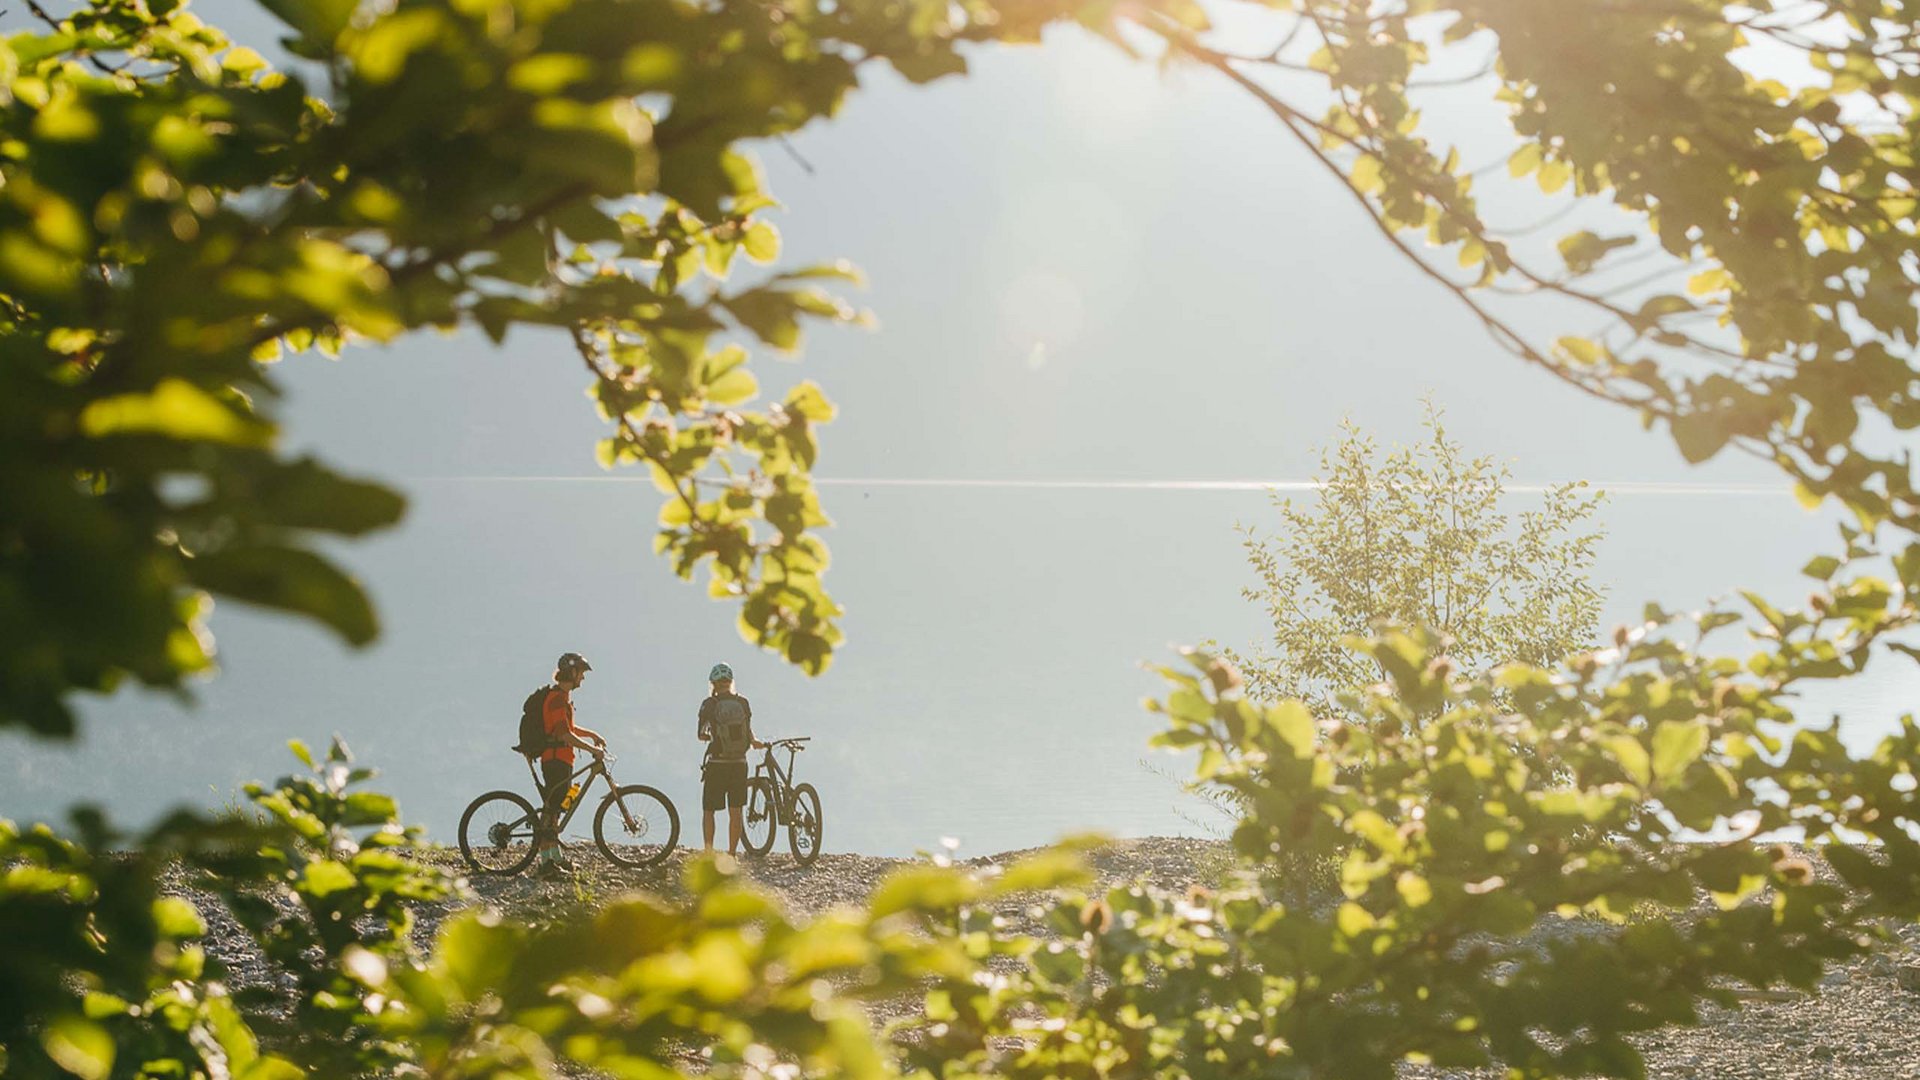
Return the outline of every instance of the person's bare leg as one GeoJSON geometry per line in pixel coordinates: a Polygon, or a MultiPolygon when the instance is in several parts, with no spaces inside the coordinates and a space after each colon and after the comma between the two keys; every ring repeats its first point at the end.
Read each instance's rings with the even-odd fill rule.
{"type": "Polygon", "coordinates": [[[716,812],[709,810],[704,813],[703,829],[705,850],[711,852],[714,848],[714,841],[716,829],[716,812]]]}
{"type": "Polygon", "coordinates": [[[743,808],[737,805],[729,806],[729,844],[728,853],[736,856],[744,835],[743,808]]]}

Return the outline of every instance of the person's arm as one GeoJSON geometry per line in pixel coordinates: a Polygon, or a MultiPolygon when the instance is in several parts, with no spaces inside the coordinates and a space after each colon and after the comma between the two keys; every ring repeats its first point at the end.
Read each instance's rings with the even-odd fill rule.
{"type": "Polygon", "coordinates": [[[597,745],[578,737],[582,734],[589,735],[593,734],[580,729],[577,734],[575,730],[564,731],[558,740],[562,743],[597,754],[604,752],[604,741],[597,745]]]}
{"type": "Polygon", "coordinates": [[[708,700],[702,702],[698,712],[697,727],[697,737],[699,741],[705,742],[710,741],[710,727],[708,711],[708,700]]]}
{"type": "Polygon", "coordinates": [[[604,749],[606,742],[605,738],[598,732],[575,725],[573,731],[576,735],[594,742],[604,749]]]}

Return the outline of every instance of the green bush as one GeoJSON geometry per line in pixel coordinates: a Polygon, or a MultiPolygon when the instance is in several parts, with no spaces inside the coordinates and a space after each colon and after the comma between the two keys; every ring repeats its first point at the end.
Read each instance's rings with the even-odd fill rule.
{"type": "Polygon", "coordinates": [[[798,921],[715,858],[690,859],[679,903],[636,895],[518,923],[480,907],[449,917],[426,953],[412,946],[412,905],[457,899],[464,885],[424,860],[389,797],[357,788],[369,776],[336,740],[323,760],[293,744],[307,771],[247,791],[268,819],[262,826],[181,816],[143,838],[115,838],[94,815],[80,815],[82,840],[64,840],[45,828],[0,828],[0,927],[14,943],[0,960],[0,1053],[10,1076],[316,1078],[395,1075],[549,1077],[576,1066],[654,1078],[694,1064],[715,1075],[750,1074],[787,1060],[811,1075],[891,1076],[896,1061],[866,1018],[862,1003],[927,993],[964,994],[988,956],[1031,950],[1031,943],[989,937],[988,901],[1087,880],[1085,868],[1072,852],[1047,852],[987,879],[948,867],[911,867],[884,880],[865,907],[798,921]],[[168,883],[202,891],[234,914],[260,954],[291,981],[226,992],[226,973],[206,961],[204,920],[168,883]]]}

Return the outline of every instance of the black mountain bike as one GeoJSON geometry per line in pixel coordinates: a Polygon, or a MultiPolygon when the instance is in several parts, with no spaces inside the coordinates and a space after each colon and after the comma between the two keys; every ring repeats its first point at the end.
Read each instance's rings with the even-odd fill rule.
{"type": "Polygon", "coordinates": [[[747,801],[743,813],[744,845],[751,854],[764,855],[771,848],[775,832],[783,824],[787,827],[790,851],[801,866],[810,866],[820,854],[823,823],[820,798],[811,783],[792,783],[795,758],[810,738],[802,737],[767,742],[763,757],[748,782],[747,801]],[[782,769],[775,758],[775,750],[785,749],[789,755],[786,769],[782,769]]]}
{"type": "MultiPolygon", "coordinates": [[[[601,800],[591,823],[596,847],[611,861],[624,867],[645,868],[661,864],[676,847],[680,824],[675,806],[662,791],[643,785],[619,786],[606,767],[614,758],[613,754],[591,755],[589,764],[573,773],[568,785],[579,789],[564,806],[555,827],[563,839],[567,826],[586,801],[586,797],[595,780],[604,777],[610,790],[601,800]]],[[[468,806],[459,823],[458,838],[461,852],[474,872],[486,874],[513,874],[524,870],[537,854],[536,831],[540,821],[539,799],[531,803],[515,791],[495,790],[479,797],[468,806]]],[[[540,787],[538,773],[534,773],[536,793],[540,787]]]]}

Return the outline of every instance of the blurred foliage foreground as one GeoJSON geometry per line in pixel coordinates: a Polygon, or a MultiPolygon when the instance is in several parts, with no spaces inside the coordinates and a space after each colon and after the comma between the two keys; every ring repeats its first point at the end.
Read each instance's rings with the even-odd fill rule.
{"type": "MultiPolygon", "coordinates": [[[[1060,892],[1088,880],[1075,851],[1059,848],[992,874],[926,864],[898,870],[859,908],[800,921],[711,859],[690,862],[684,904],[636,897],[530,926],[476,908],[447,920],[429,952],[412,942],[409,903],[454,897],[464,886],[407,854],[415,839],[338,744],[306,773],[249,791],[257,818],[171,821],[118,855],[103,824],[84,814],[71,841],[41,827],[0,834],[0,1047],[7,1076],[555,1076],[573,1063],[625,1078],[675,1075],[1391,1077],[1399,1060],[1506,1065],[1514,1076],[1643,1075],[1633,1033],[1696,1021],[1702,1002],[1732,1003],[1739,985],[1813,987],[1827,962],[1855,955],[1920,908],[1920,845],[1913,840],[1920,730],[1910,723],[1866,759],[1850,757],[1830,730],[1786,730],[1782,694],[1824,661],[1755,678],[1748,667],[1773,657],[1707,657],[1685,642],[1729,621],[1714,612],[1679,620],[1663,615],[1557,670],[1512,663],[1470,679],[1415,634],[1352,640],[1390,677],[1345,701],[1347,719],[1323,727],[1300,704],[1254,705],[1227,662],[1197,655],[1169,670],[1162,745],[1198,751],[1198,782],[1234,793],[1233,867],[1216,888],[1169,895],[1142,883],[1088,898],[1060,892]],[[291,981],[230,994],[198,945],[205,925],[192,907],[158,889],[169,865],[224,902],[291,981]],[[1285,875],[1303,857],[1340,861],[1340,893],[1306,896],[1285,875]],[[1838,880],[1822,879],[1805,859],[1754,838],[1791,827],[1817,842],[1838,880]],[[1044,936],[1011,932],[992,905],[1016,897],[1041,902],[1044,936]],[[861,1006],[904,996],[922,1006],[877,1032],[861,1006]],[[1580,933],[1531,933],[1554,919],[1578,916],[1580,933]]],[[[1884,628],[1888,585],[1859,582],[1833,589],[1814,616],[1779,614],[1784,633],[1836,623],[1867,640],[1884,628]]]]}

